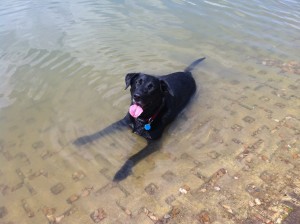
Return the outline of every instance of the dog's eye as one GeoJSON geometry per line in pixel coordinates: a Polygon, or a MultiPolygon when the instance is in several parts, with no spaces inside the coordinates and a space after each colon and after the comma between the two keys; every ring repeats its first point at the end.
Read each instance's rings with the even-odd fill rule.
{"type": "Polygon", "coordinates": [[[136,85],[141,85],[143,81],[142,79],[138,79],[140,80],[136,80],[136,85]]]}
{"type": "Polygon", "coordinates": [[[154,85],[150,83],[147,87],[149,90],[152,90],[154,86],[152,86],[154,85]]]}

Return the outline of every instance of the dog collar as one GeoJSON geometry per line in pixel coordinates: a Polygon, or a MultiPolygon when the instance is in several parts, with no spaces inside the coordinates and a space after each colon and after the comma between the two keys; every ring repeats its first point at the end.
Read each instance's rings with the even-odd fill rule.
{"type": "Polygon", "coordinates": [[[160,112],[162,108],[164,105],[164,99],[163,101],[159,108],[154,115],[153,115],[148,119],[146,124],[144,125],[144,129],[147,131],[151,130],[151,124],[160,112]]]}

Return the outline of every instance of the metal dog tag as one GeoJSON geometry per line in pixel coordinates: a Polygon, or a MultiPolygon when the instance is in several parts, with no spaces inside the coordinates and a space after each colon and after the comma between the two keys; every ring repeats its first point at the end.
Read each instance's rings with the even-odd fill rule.
{"type": "Polygon", "coordinates": [[[144,125],[144,129],[148,131],[149,129],[150,131],[151,127],[150,123],[144,125]]]}

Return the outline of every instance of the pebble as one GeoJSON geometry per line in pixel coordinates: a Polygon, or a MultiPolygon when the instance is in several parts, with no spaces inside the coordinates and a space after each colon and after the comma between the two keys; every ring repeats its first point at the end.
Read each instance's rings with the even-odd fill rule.
{"type": "Polygon", "coordinates": [[[47,216],[48,215],[53,215],[55,213],[56,209],[54,208],[50,208],[45,206],[45,207],[42,208],[42,210],[43,214],[47,216]]]}
{"type": "Polygon", "coordinates": [[[146,215],[150,214],[149,213],[149,210],[148,209],[144,207],[144,209],[143,210],[146,215]]]}
{"type": "Polygon", "coordinates": [[[186,185],[184,185],[181,187],[187,191],[190,191],[190,187],[189,186],[185,184],[186,185]]]}
{"type": "Polygon", "coordinates": [[[154,221],[158,221],[158,217],[155,216],[154,213],[150,212],[147,208],[144,207],[143,210],[146,215],[152,220],[154,221]]]}
{"type": "Polygon", "coordinates": [[[206,211],[204,211],[200,213],[197,217],[198,221],[201,221],[199,222],[203,224],[210,223],[211,220],[210,219],[209,213],[206,211]]]}
{"type": "Polygon", "coordinates": [[[233,212],[230,206],[228,205],[223,205],[221,206],[229,212],[229,213],[233,214],[233,212]]]}
{"type": "Polygon", "coordinates": [[[170,215],[170,216],[174,218],[176,216],[180,213],[180,212],[179,208],[175,207],[171,210],[170,215]]]}
{"type": "Polygon", "coordinates": [[[151,214],[148,216],[151,220],[155,221],[159,220],[158,219],[155,215],[151,214]]]}
{"type": "Polygon", "coordinates": [[[83,189],[81,193],[81,197],[85,197],[89,195],[90,195],[90,194],[93,189],[93,187],[87,187],[83,189]]]}
{"type": "Polygon", "coordinates": [[[32,210],[29,206],[27,202],[25,202],[27,201],[23,199],[22,201],[22,205],[27,215],[27,216],[31,218],[35,216],[34,212],[32,210]]]}
{"type": "Polygon", "coordinates": [[[246,160],[248,163],[251,163],[253,159],[251,157],[247,157],[246,160]]]}
{"type": "Polygon", "coordinates": [[[86,176],[84,172],[80,170],[76,172],[75,171],[72,175],[72,179],[75,181],[78,181],[82,179],[86,176]]]}
{"type": "Polygon", "coordinates": [[[221,188],[217,186],[213,188],[217,191],[220,191],[221,189],[221,188]]]}
{"type": "Polygon", "coordinates": [[[172,217],[168,214],[165,214],[164,217],[164,219],[168,219],[172,217]]]}
{"type": "Polygon", "coordinates": [[[71,208],[64,212],[64,216],[69,216],[75,213],[78,209],[77,207],[73,206],[71,208]]]}
{"type": "Polygon", "coordinates": [[[98,223],[102,220],[107,217],[107,215],[103,209],[101,208],[97,209],[90,215],[90,216],[95,223],[98,223]]]}
{"type": "Polygon", "coordinates": [[[90,191],[85,189],[83,189],[83,191],[81,193],[81,197],[87,197],[90,193],[90,191]]]}
{"type": "Polygon", "coordinates": [[[261,201],[257,198],[256,197],[255,202],[257,205],[261,205],[261,201]]]}
{"type": "Polygon", "coordinates": [[[74,194],[70,196],[66,201],[70,204],[71,204],[76,201],[80,198],[80,196],[76,194],[74,194]]]}
{"type": "Polygon", "coordinates": [[[52,189],[50,189],[52,193],[56,195],[62,192],[65,188],[63,184],[61,183],[59,183],[57,184],[52,187],[50,188],[52,189]]]}
{"type": "Polygon", "coordinates": [[[170,196],[166,198],[165,202],[170,205],[172,205],[170,204],[176,200],[176,199],[174,195],[170,195],[170,196]]]}
{"type": "Polygon", "coordinates": [[[250,207],[254,207],[256,205],[251,201],[249,201],[249,205],[250,207]]]}
{"type": "Polygon", "coordinates": [[[249,165],[245,165],[243,169],[245,171],[249,171],[250,170],[250,166],[249,165]]]}
{"type": "Polygon", "coordinates": [[[262,154],[259,158],[264,161],[267,162],[269,162],[269,160],[267,156],[263,155],[262,154]]]}
{"type": "Polygon", "coordinates": [[[66,216],[62,215],[60,216],[59,216],[55,218],[55,222],[58,223],[62,221],[62,219],[66,216]]]}
{"type": "Polygon", "coordinates": [[[183,194],[187,194],[187,190],[183,188],[179,188],[179,192],[183,194]]]}
{"type": "Polygon", "coordinates": [[[220,154],[214,151],[212,151],[208,153],[208,156],[213,159],[217,159],[220,155],[220,154]]]}
{"type": "Polygon", "coordinates": [[[55,216],[52,214],[47,214],[46,217],[48,219],[49,223],[55,223],[55,216]]]}
{"type": "Polygon", "coordinates": [[[294,188],[293,192],[294,190],[294,193],[299,194],[300,194],[300,188],[294,188]]]}
{"type": "Polygon", "coordinates": [[[132,212],[128,209],[127,208],[124,210],[127,215],[132,216],[132,212]]]}
{"type": "Polygon", "coordinates": [[[40,175],[41,175],[45,177],[48,177],[48,172],[42,169],[39,171],[40,175]]]}
{"type": "Polygon", "coordinates": [[[157,191],[158,190],[158,186],[153,183],[150,183],[144,190],[150,195],[154,195],[157,191]]]}

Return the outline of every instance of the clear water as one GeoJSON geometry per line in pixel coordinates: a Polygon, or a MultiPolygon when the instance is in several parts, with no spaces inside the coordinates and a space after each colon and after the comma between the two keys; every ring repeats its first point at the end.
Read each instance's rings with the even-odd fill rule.
{"type": "MultiPolygon", "coordinates": [[[[232,164],[235,157],[229,157],[237,153],[237,147],[228,147],[236,137],[247,143],[251,141],[248,133],[253,132],[257,126],[250,127],[237,135],[231,132],[231,125],[239,124],[249,111],[260,125],[276,126],[271,121],[282,119],[286,114],[299,117],[299,97],[300,7],[299,0],[246,1],[208,0],[137,1],[105,0],[43,1],[13,0],[0,2],[0,181],[1,188],[0,207],[5,206],[8,212],[2,219],[6,223],[47,223],[42,211],[43,206],[56,207],[56,215],[63,213],[70,206],[64,201],[71,195],[86,187],[92,187],[96,190],[110,183],[110,179],[127,158],[146,144],[143,140],[129,132],[115,134],[81,148],[75,147],[71,142],[78,137],[93,133],[124,116],[127,112],[130,99],[129,91],[125,91],[124,77],[129,72],[142,72],[152,74],[166,74],[183,69],[195,59],[205,56],[206,60],[193,72],[198,85],[198,91],[191,104],[168,129],[164,136],[162,149],[135,167],[134,174],[121,184],[138,200],[144,193],[144,189],[149,183],[154,182],[169,169],[178,176],[178,183],[183,183],[193,165],[173,162],[186,152],[206,167],[202,172],[209,177],[220,164],[232,164]],[[261,85],[275,87],[278,94],[295,95],[290,101],[277,98],[285,104],[284,112],[273,103],[264,105],[272,111],[272,119],[267,119],[265,113],[248,109],[260,105],[262,97],[268,97],[271,93],[270,89],[258,87],[261,85]],[[24,198],[35,213],[34,218],[28,218],[22,202],[24,198]],[[57,182],[66,186],[62,193],[55,195],[50,190],[57,182]],[[212,150],[223,156],[219,161],[207,156],[212,150]],[[82,180],[74,181],[74,177],[80,170],[86,175],[82,180]],[[238,100],[243,107],[238,107],[233,100],[238,100]],[[284,66],[293,62],[295,66],[284,66]],[[36,178],[30,179],[35,174],[36,178]]],[[[76,219],[86,217],[86,223],[93,223],[89,216],[92,210],[101,206],[91,199],[88,203],[82,199],[76,217],[65,218],[65,223],[76,223],[76,219]]],[[[267,137],[269,147],[275,146],[276,141],[267,137]]],[[[100,197],[113,201],[111,192],[100,197]]],[[[165,183],[169,192],[172,184],[165,183]]],[[[108,214],[113,203],[106,210],[108,214]]]]}

